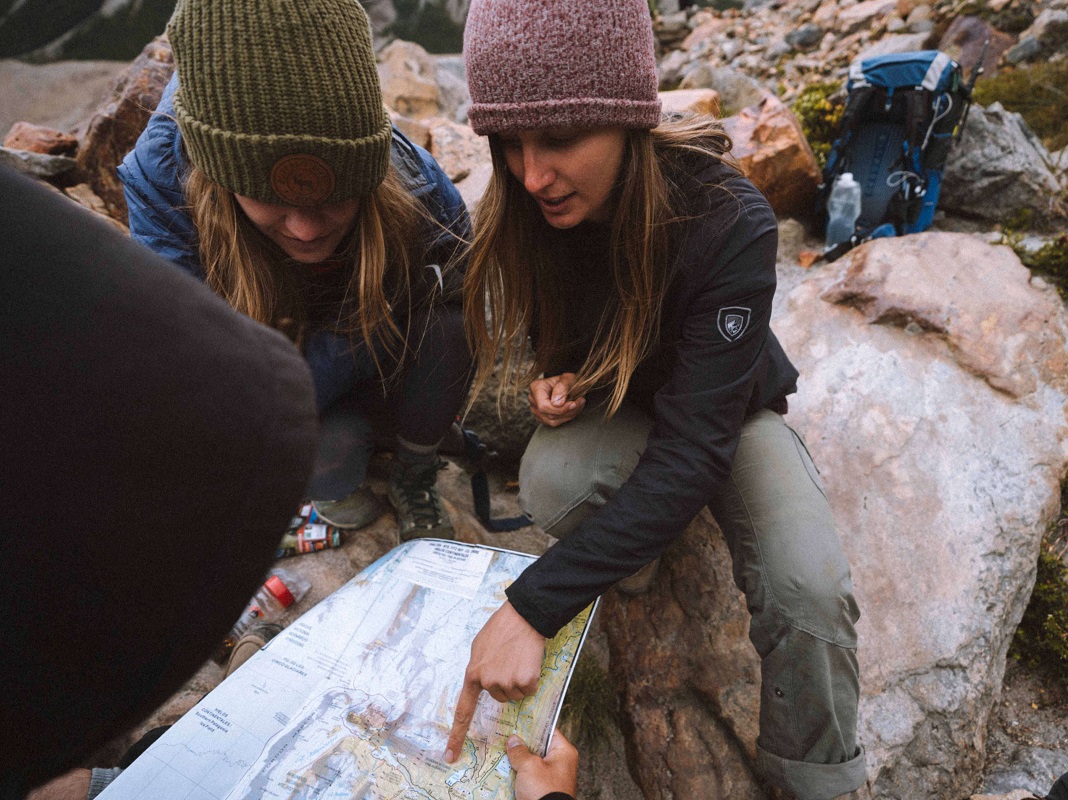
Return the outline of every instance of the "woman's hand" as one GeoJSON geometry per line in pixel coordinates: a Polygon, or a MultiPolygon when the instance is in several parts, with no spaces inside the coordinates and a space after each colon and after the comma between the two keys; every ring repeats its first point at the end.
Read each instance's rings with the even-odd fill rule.
{"type": "Polygon", "coordinates": [[[466,672],[445,754],[445,762],[453,763],[461,751],[481,693],[485,689],[497,701],[519,700],[535,693],[542,668],[546,639],[531,626],[507,601],[503,606],[492,615],[472,643],[470,660],[466,672]]]}
{"type": "Polygon", "coordinates": [[[576,373],[565,373],[551,377],[538,379],[530,384],[528,397],[531,413],[540,423],[553,427],[561,425],[575,418],[582,410],[586,402],[584,397],[570,398],[569,393],[576,380],[576,373]]]}
{"type": "Polygon", "coordinates": [[[507,753],[511,765],[516,771],[515,792],[516,800],[540,800],[544,795],[554,792],[563,792],[575,797],[577,790],[578,751],[557,729],[553,736],[546,756],[541,758],[533,754],[516,735],[512,735],[507,741],[507,753]]]}

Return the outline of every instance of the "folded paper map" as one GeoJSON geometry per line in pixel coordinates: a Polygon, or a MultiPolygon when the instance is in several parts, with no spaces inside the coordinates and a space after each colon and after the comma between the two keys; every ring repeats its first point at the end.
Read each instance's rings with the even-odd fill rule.
{"type": "Polygon", "coordinates": [[[442,540],[416,540],[392,550],[298,619],[195,706],[143,754],[101,796],[102,800],[144,799],[303,798],[417,798],[438,800],[513,798],[513,776],[506,754],[506,738],[515,732],[537,753],[545,753],[592,613],[592,605],[548,643],[538,693],[521,701],[502,704],[483,693],[462,753],[452,765],[442,760],[473,638],[492,613],[506,601],[504,591],[535,558],[526,554],[442,540]]]}

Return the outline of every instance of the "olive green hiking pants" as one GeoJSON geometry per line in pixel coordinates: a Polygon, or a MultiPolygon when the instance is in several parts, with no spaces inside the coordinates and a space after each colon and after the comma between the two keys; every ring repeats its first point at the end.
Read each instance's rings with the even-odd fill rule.
{"type": "MultiPolygon", "coordinates": [[[[852,791],[865,783],[864,755],[856,740],[859,687],[855,624],[860,615],[853,594],[848,562],[837,534],[821,479],[802,439],[774,411],[761,410],[745,421],[729,480],[707,504],[723,533],[732,555],[734,580],[744,594],[751,617],[750,638],[761,659],[761,702],[757,748],[760,767],[772,784],[802,800],[827,800],[852,791]]],[[[589,410],[559,428],[539,426],[525,452],[520,469],[520,504],[542,529],[559,539],[571,533],[582,520],[606,503],[632,472],[647,441],[651,420],[639,409],[626,403],[609,422],[589,410]]]]}

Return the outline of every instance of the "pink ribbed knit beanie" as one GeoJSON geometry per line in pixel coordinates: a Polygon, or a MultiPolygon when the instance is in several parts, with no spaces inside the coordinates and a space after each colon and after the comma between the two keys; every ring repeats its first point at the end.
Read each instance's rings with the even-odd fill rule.
{"type": "Polygon", "coordinates": [[[647,0],[610,0],[594,3],[577,0],[472,0],[464,34],[464,58],[472,103],[467,114],[474,132],[484,134],[555,127],[621,126],[628,128],[655,128],[661,121],[652,27],[647,0]]]}

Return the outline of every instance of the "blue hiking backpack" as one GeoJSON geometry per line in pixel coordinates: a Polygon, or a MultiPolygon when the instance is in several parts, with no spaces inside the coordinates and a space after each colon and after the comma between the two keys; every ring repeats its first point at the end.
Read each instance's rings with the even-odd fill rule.
{"type": "Polygon", "coordinates": [[[825,208],[836,177],[850,171],[862,187],[861,211],[852,238],[824,254],[830,262],[863,240],[925,231],[932,223],[946,159],[965,122],[975,81],[982,70],[979,65],[966,83],[960,65],[943,52],[932,50],[887,55],[855,61],[850,67],[846,86],[847,99],[839,137],[831,147],[820,188],[821,208],[825,208]]]}

